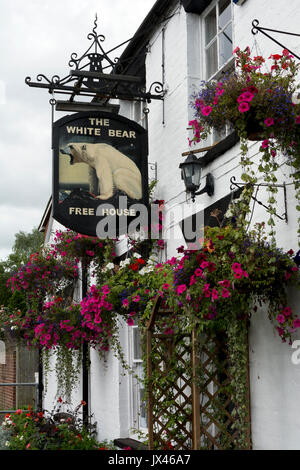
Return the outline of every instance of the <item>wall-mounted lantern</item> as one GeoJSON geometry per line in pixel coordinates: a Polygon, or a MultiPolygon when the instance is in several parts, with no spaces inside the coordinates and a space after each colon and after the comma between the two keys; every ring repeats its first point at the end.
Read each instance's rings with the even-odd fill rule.
{"type": "Polygon", "coordinates": [[[181,170],[181,175],[186,187],[186,192],[190,192],[194,203],[195,196],[206,193],[211,197],[214,193],[214,180],[212,174],[208,173],[206,176],[206,184],[204,188],[199,191],[201,177],[203,165],[200,158],[199,160],[191,151],[184,162],[179,165],[179,167],[181,170]]]}

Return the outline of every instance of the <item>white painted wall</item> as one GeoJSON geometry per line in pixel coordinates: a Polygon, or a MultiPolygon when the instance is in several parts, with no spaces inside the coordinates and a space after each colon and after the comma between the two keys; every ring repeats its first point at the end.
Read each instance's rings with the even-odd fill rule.
{"type": "MultiPolygon", "coordinates": [[[[149,106],[149,160],[158,162],[158,174],[157,197],[166,201],[166,210],[176,212],[175,219],[191,210],[192,203],[186,200],[178,166],[182,160],[181,153],[188,150],[187,139],[189,134],[186,129],[193,114],[188,105],[188,98],[199,85],[199,81],[205,79],[201,58],[201,17],[193,14],[187,15],[182,8],[166,25],[165,40],[165,73],[168,90],[165,99],[165,123],[162,125],[162,103],[152,102],[149,106]]],[[[253,449],[300,449],[300,425],[297,421],[297,417],[300,413],[300,404],[298,398],[300,391],[300,365],[294,365],[291,360],[293,349],[287,344],[283,344],[273,329],[264,310],[260,310],[252,317],[250,332],[251,412],[253,449]]],[[[253,19],[258,18],[261,26],[294,32],[298,32],[300,16],[299,1],[293,0],[287,4],[285,0],[247,0],[243,6],[234,6],[234,46],[244,47],[249,46],[255,54],[267,57],[272,53],[280,53],[282,49],[261,34],[254,37],[251,33],[251,24],[253,19]]],[[[234,174],[238,182],[241,171],[239,165],[239,145],[237,145],[206,167],[203,176],[203,184],[206,173],[211,172],[215,179],[215,193],[212,198],[204,194],[196,200],[198,210],[211,204],[229,193],[230,177],[234,174]]],[[[288,208],[288,224],[278,219],[277,226],[277,241],[280,248],[297,250],[297,217],[293,187],[287,186],[288,208]]],[[[162,51],[161,34],[157,32],[151,42],[150,52],[147,56],[147,79],[149,84],[160,76],[162,51]]],[[[300,38],[274,35],[278,40],[296,52],[300,51],[300,38]]],[[[182,240],[168,241],[166,257],[176,256],[176,247],[185,242],[182,240]]],[[[253,222],[267,220],[267,215],[264,209],[257,205],[254,214],[253,222]]],[[[290,169],[284,164],[280,169],[279,183],[289,182],[290,169]]],[[[277,197],[279,215],[284,212],[283,199],[283,191],[279,189],[277,197]]],[[[299,313],[299,293],[291,294],[291,301],[299,313]]],[[[258,144],[254,143],[249,151],[257,159],[258,144]]],[[[260,189],[259,200],[266,200],[264,193],[260,189]]]]}
{"type": "MultiPolygon", "coordinates": [[[[189,135],[188,123],[193,114],[189,104],[189,96],[196,90],[204,76],[201,47],[201,16],[186,13],[181,6],[173,10],[174,16],[165,23],[165,85],[168,91],[163,102],[154,100],[147,106],[150,110],[148,117],[149,141],[149,161],[158,163],[158,181],[156,196],[165,200],[167,213],[174,212],[174,224],[194,211],[198,212],[229,193],[230,178],[233,174],[239,182],[240,173],[238,144],[204,169],[203,183],[208,172],[213,173],[215,180],[215,194],[211,198],[205,193],[193,204],[186,196],[178,165],[184,160],[181,154],[189,149],[187,139],[189,135]]],[[[300,426],[297,421],[300,411],[300,367],[291,363],[292,348],[287,344],[282,344],[267,318],[264,310],[259,310],[251,319],[250,339],[251,408],[253,449],[300,449],[300,426]]],[[[109,439],[128,436],[130,427],[129,382],[128,377],[122,377],[118,361],[109,353],[105,364],[92,350],[91,381],[91,410],[98,424],[99,437],[109,439]]],[[[248,0],[241,6],[234,6],[234,46],[249,47],[256,53],[267,57],[272,53],[280,52],[280,48],[259,33],[254,39],[251,33],[251,22],[256,17],[262,26],[295,32],[299,31],[300,17],[299,0],[294,0],[248,0]]],[[[293,188],[288,186],[288,223],[278,221],[277,228],[278,245],[284,248],[297,250],[297,218],[293,188]]],[[[147,75],[147,88],[153,81],[162,81],[162,26],[158,26],[151,39],[146,61],[147,75]]],[[[185,243],[177,225],[176,240],[168,240],[165,259],[175,255],[177,246],[185,243]]],[[[300,52],[300,39],[287,36],[277,37],[286,45],[300,52]]],[[[132,119],[133,111],[129,103],[121,103],[120,114],[132,119]]],[[[267,216],[263,208],[256,206],[253,222],[266,220],[267,216]]],[[[283,165],[280,170],[280,181],[289,182],[289,169],[283,165]]],[[[128,351],[126,324],[122,330],[121,337],[126,355],[128,351]]],[[[283,214],[283,192],[278,191],[278,213],[283,214]]],[[[291,302],[299,309],[299,295],[291,294],[291,302]]],[[[258,144],[254,143],[249,150],[256,160],[258,144]]],[[[45,401],[54,391],[54,383],[45,401]]],[[[264,195],[260,190],[259,199],[264,200],[264,195]]]]}

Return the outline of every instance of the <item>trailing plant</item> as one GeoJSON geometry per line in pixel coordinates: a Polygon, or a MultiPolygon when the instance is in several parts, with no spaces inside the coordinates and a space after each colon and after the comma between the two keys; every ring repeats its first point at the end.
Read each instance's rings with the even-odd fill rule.
{"type": "Polygon", "coordinates": [[[10,450],[112,450],[116,448],[111,442],[99,442],[96,437],[96,423],[87,426],[83,424],[80,414],[80,409],[84,404],[83,400],[73,411],[60,397],[54,409],[50,412],[44,410],[38,411],[32,410],[30,406],[24,411],[20,409],[13,414],[7,413],[1,427],[1,433],[6,439],[3,449],[10,450]]]}
{"type": "Polygon", "coordinates": [[[243,52],[238,46],[234,52],[236,59],[236,70],[232,73],[226,74],[218,81],[202,82],[202,86],[199,92],[193,96],[191,105],[195,112],[195,119],[189,122],[193,129],[194,137],[189,143],[195,143],[207,138],[213,129],[223,133],[226,125],[230,125],[241,139],[241,153],[242,179],[248,184],[256,184],[259,178],[253,169],[253,160],[248,155],[248,139],[260,141],[258,169],[268,187],[269,194],[268,203],[270,234],[273,238],[275,234],[274,222],[276,186],[277,180],[276,172],[279,166],[280,155],[284,156],[285,161],[291,168],[298,202],[297,209],[300,210],[299,174],[300,166],[300,139],[299,135],[300,115],[300,104],[293,98],[300,86],[297,82],[297,75],[299,71],[299,65],[285,48],[281,54],[272,54],[269,58],[271,64],[266,66],[267,62],[262,56],[251,57],[248,46],[243,52]]]}
{"type": "MultiPolygon", "coordinates": [[[[161,248],[157,243],[151,256],[147,258],[135,251],[117,264],[116,259],[106,258],[99,244],[99,262],[96,255],[92,258],[98,266],[97,284],[91,286],[85,298],[78,304],[74,303],[71,296],[57,295],[56,289],[62,293],[62,280],[57,280],[53,274],[63,268],[56,269],[57,263],[62,263],[71,283],[77,278],[77,266],[74,262],[73,251],[65,257],[61,248],[44,257],[54,269],[33,269],[31,264],[21,271],[10,284],[24,290],[29,289],[28,310],[12,312],[8,311],[4,325],[20,333],[29,346],[41,349],[50,366],[49,354],[56,353],[57,377],[65,395],[69,394],[77,379],[81,347],[86,343],[103,355],[111,348],[128,370],[122,349],[118,340],[119,319],[123,318],[130,325],[138,324],[143,334],[157,297],[161,298],[161,306],[169,312],[159,324],[160,333],[172,344],[186,346],[184,338],[194,330],[198,339],[197,352],[200,358],[203,347],[201,337],[209,334],[216,335],[225,332],[227,344],[228,369],[232,380],[226,385],[221,379],[220,384],[224,389],[212,406],[215,414],[226,431],[228,427],[222,416],[226,394],[230,392],[235,415],[234,423],[230,429],[234,439],[228,438],[228,433],[220,433],[219,442],[225,448],[246,448],[247,432],[246,425],[247,403],[246,358],[245,337],[247,330],[246,324],[257,304],[266,303],[269,317],[282,340],[291,342],[293,333],[300,327],[300,320],[288,304],[287,287],[291,285],[299,286],[297,259],[292,251],[285,252],[267,241],[264,224],[257,224],[251,232],[246,230],[244,215],[247,205],[246,199],[240,199],[231,209],[231,213],[225,226],[205,227],[202,249],[195,251],[178,248],[178,255],[162,263],[157,261],[157,254],[161,248]],[[46,278],[50,286],[47,291],[46,278]]],[[[152,377],[146,379],[146,385],[157,385],[157,390],[169,390],[164,420],[173,408],[174,394],[172,388],[178,372],[188,375],[191,371],[179,364],[172,355],[167,357],[168,373],[163,380],[154,372],[152,377]]],[[[171,434],[163,440],[173,446],[177,437],[182,440],[182,428],[178,427],[175,420],[170,423],[171,434]]],[[[200,370],[194,379],[204,394],[205,379],[200,370]]],[[[216,362],[221,377],[224,366],[221,359],[216,362]]],[[[180,418],[183,424],[190,411],[186,410],[180,418]]],[[[246,187],[246,198],[251,196],[246,187]]],[[[202,441],[201,447],[209,445],[202,441]]],[[[58,236],[58,244],[63,239],[58,236]]]]}

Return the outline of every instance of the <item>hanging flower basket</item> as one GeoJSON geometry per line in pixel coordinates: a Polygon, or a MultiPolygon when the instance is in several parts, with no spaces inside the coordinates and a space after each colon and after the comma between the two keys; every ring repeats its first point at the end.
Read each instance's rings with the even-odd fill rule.
{"type": "Polygon", "coordinates": [[[261,56],[251,57],[249,47],[242,51],[237,47],[234,52],[236,56],[236,72],[225,74],[223,78],[218,81],[202,82],[202,86],[199,92],[193,96],[191,104],[195,111],[195,120],[189,122],[194,131],[194,136],[190,143],[206,139],[211,130],[224,131],[225,125],[231,124],[241,138],[252,140],[263,140],[275,137],[281,149],[290,149],[292,143],[295,150],[300,148],[299,128],[300,122],[300,105],[293,103],[292,97],[299,87],[296,83],[296,77],[300,65],[295,62],[287,50],[283,51],[282,55],[274,54],[269,57],[270,64],[261,56]]]}
{"type": "Polygon", "coordinates": [[[264,134],[264,130],[260,123],[252,117],[250,117],[246,124],[247,139],[251,141],[262,141],[265,139],[264,134]]]}

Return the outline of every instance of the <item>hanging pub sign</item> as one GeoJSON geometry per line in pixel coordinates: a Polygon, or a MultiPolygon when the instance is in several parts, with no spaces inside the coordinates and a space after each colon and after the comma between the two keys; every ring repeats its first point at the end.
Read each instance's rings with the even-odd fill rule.
{"type": "Polygon", "coordinates": [[[63,117],[53,124],[53,217],[64,226],[82,234],[104,238],[116,238],[120,235],[128,232],[129,225],[136,222],[147,223],[145,217],[148,207],[148,162],[147,131],[136,123],[116,114],[105,112],[81,112],[63,117]]]}

